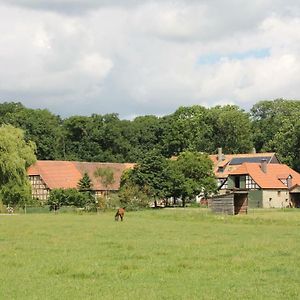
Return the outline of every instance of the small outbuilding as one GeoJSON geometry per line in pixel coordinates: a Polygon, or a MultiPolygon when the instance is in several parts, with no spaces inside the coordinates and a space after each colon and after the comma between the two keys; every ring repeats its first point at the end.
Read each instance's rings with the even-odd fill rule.
{"type": "Polygon", "coordinates": [[[249,192],[240,190],[238,191],[234,191],[234,192],[216,196],[211,199],[210,204],[211,210],[215,213],[221,213],[231,215],[243,214],[247,214],[248,210],[248,193],[249,192]]]}

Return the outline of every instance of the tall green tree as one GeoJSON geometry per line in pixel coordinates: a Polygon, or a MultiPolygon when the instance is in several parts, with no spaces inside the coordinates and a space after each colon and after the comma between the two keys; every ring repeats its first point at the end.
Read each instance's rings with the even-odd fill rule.
{"type": "Polygon", "coordinates": [[[222,147],[225,153],[246,153],[250,151],[253,147],[252,134],[250,115],[241,109],[237,106],[233,105],[228,105],[224,106],[217,106],[210,109],[208,113],[206,122],[211,125],[212,131],[211,139],[214,144],[213,148],[207,153],[213,153],[217,148],[222,147]]]}
{"type": "Polygon", "coordinates": [[[177,155],[183,151],[189,150],[198,151],[205,151],[209,152],[213,146],[212,129],[211,124],[207,122],[207,116],[208,110],[200,105],[195,105],[190,107],[181,107],[177,109],[175,113],[164,117],[162,121],[163,138],[162,139],[163,144],[162,146],[164,153],[167,157],[171,157],[173,155],[177,155]]]}
{"type": "Polygon", "coordinates": [[[156,150],[152,150],[147,153],[141,161],[137,164],[133,170],[128,173],[128,180],[133,184],[139,186],[141,190],[149,196],[153,198],[156,206],[157,199],[161,198],[165,198],[169,189],[169,172],[167,159],[163,156],[156,150]]]}
{"type": "Polygon", "coordinates": [[[34,142],[37,147],[36,154],[38,159],[48,160],[49,159],[64,159],[64,142],[61,124],[61,120],[59,116],[54,115],[46,109],[28,109],[21,104],[12,102],[13,103],[6,103],[0,104],[0,123],[5,124],[11,124],[12,126],[20,128],[24,130],[24,136],[25,140],[34,142]]]}
{"type": "Polygon", "coordinates": [[[268,147],[275,151],[281,162],[287,164],[291,167],[299,172],[300,170],[300,121],[299,117],[296,119],[292,119],[290,118],[284,121],[283,122],[280,128],[274,135],[268,143],[268,147]]]}
{"type": "Polygon", "coordinates": [[[176,160],[169,160],[170,169],[171,183],[169,191],[169,196],[176,198],[181,198],[183,206],[185,206],[186,200],[190,200],[194,199],[197,195],[202,194],[206,196],[215,192],[216,192],[217,188],[216,181],[214,177],[213,168],[213,164],[211,160],[207,154],[197,152],[185,151],[180,154],[176,160]]]}
{"type": "Polygon", "coordinates": [[[300,147],[299,132],[300,106],[300,102],[295,100],[276,99],[271,101],[260,101],[253,106],[251,110],[251,115],[253,120],[252,124],[254,136],[254,142],[258,151],[271,151],[276,152],[282,162],[287,164],[299,171],[300,171],[300,159],[299,155],[300,147]]]}
{"type": "Polygon", "coordinates": [[[162,133],[162,121],[160,117],[149,115],[144,116],[140,116],[134,119],[130,124],[131,128],[131,135],[128,139],[131,147],[129,154],[129,160],[134,162],[139,161],[143,158],[146,153],[154,149],[158,149],[161,147],[162,133]]]}
{"type": "Polygon", "coordinates": [[[295,100],[275,99],[277,100],[273,100],[261,101],[255,104],[251,109],[252,125],[254,136],[254,142],[255,146],[258,151],[272,151],[276,150],[276,144],[274,144],[273,138],[282,128],[287,121],[294,124],[295,120],[299,119],[300,115],[300,102],[295,100]]]}
{"type": "Polygon", "coordinates": [[[0,198],[4,204],[11,204],[13,205],[23,203],[30,200],[31,196],[31,189],[26,170],[36,159],[34,152],[36,148],[34,143],[25,141],[23,131],[10,125],[2,125],[0,128],[0,198]]]}

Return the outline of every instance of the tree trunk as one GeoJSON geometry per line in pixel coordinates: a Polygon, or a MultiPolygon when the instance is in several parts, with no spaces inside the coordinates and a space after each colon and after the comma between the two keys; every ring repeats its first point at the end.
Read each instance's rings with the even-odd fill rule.
{"type": "Polygon", "coordinates": [[[182,198],[182,206],[185,207],[185,202],[186,204],[185,198],[182,198]]]}

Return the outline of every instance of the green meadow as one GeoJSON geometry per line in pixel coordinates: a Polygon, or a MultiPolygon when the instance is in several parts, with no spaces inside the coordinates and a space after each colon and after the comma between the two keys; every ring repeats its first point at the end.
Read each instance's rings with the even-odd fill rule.
{"type": "Polygon", "coordinates": [[[189,209],[168,209],[127,212],[124,222],[114,222],[114,212],[91,214],[62,213],[58,214],[35,214],[4,216],[0,214],[0,299],[300,299],[300,210],[253,210],[246,216],[232,216],[212,215],[207,209],[191,208],[189,209]]]}

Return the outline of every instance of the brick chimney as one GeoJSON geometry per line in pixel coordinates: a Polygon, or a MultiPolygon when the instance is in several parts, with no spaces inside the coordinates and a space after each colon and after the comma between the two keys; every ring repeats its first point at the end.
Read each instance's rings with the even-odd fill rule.
{"type": "Polygon", "coordinates": [[[261,162],[261,168],[262,172],[267,173],[267,160],[266,159],[262,159],[261,162]]]}

